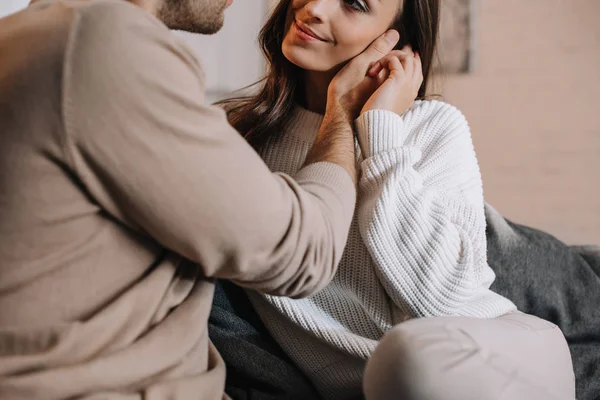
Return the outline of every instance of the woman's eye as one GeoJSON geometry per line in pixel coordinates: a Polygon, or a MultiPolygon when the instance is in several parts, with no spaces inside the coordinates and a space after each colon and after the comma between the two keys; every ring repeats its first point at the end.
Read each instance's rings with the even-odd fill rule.
{"type": "Polygon", "coordinates": [[[363,12],[367,12],[368,8],[367,4],[363,1],[357,0],[344,0],[344,3],[350,8],[356,11],[363,12]]]}

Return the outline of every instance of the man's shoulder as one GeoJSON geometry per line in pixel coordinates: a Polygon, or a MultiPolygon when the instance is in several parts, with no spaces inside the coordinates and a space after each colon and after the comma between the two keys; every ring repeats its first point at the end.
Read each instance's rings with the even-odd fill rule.
{"type": "Polygon", "coordinates": [[[112,24],[125,24],[134,22],[147,24],[148,26],[152,26],[164,32],[168,32],[167,27],[150,13],[142,8],[128,1],[120,0],[61,0],[61,2],[76,10],[78,14],[84,17],[105,22],[109,22],[112,24]]]}
{"type": "MultiPolygon", "coordinates": [[[[23,10],[20,14],[24,17],[30,19],[35,19],[37,15],[45,19],[50,19],[57,23],[57,15],[62,14],[76,17],[76,19],[84,19],[87,23],[94,22],[119,28],[121,24],[131,23],[133,21],[143,21],[160,29],[167,30],[165,26],[143,9],[128,2],[123,0],[32,0],[30,6],[23,10]]],[[[64,18],[65,22],[71,22],[70,19],[64,18]]]]}
{"type": "Polygon", "coordinates": [[[170,32],[166,26],[144,9],[123,0],[60,0],[60,3],[74,11],[78,39],[95,39],[110,45],[116,41],[122,43],[136,40],[141,35],[150,33],[154,36],[171,37],[170,32]]]}
{"type": "Polygon", "coordinates": [[[164,51],[174,54],[179,58],[201,70],[196,56],[185,43],[183,39],[173,34],[167,26],[149,12],[124,0],[57,0],[74,9],[75,15],[69,46],[69,51],[75,54],[71,58],[76,60],[78,56],[91,57],[101,64],[126,64],[139,67],[165,63],[164,51]]]}
{"type": "Polygon", "coordinates": [[[112,124],[120,123],[124,126],[136,120],[139,126],[149,123],[148,117],[164,111],[162,107],[180,108],[187,100],[199,103],[204,100],[204,76],[196,57],[186,47],[181,38],[176,36],[161,22],[148,12],[122,0],[59,0],[67,4],[74,4],[76,12],[64,60],[63,89],[64,119],[70,136],[74,138],[97,130],[90,127],[87,131],[80,128],[86,125],[92,112],[98,114],[99,120],[108,121],[112,124]],[[133,112],[147,108],[147,112],[133,112]]]}

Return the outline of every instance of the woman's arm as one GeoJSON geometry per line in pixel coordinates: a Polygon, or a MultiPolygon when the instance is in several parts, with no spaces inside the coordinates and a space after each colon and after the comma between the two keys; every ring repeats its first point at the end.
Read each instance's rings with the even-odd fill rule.
{"type": "Polygon", "coordinates": [[[486,261],[485,219],[481,177],[467,122],[458,109],[441,102],[418,102],[403,118],[390,111],[372,110],[362,115],[356,123],[364,159],[359,190],[359,221],[362,237],[373,258],[382,283],[395,304],[413,317],[456,315],[463,304],[476,295],[478,289],[489,287],[495,276],[486,261]]]}

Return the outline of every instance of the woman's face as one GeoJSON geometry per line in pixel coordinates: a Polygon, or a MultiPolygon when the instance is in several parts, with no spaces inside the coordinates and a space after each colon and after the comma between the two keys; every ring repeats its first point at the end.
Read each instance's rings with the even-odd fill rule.
{"type": "Polygon", "coordinates": [[[303,69],[311,71],[329,71],[341,65],[362,52],[372,41],[385,32],[396,19],[402,0],[291,0],[287,17],[287,30],[282,46],[282,52],[289,61],[303,69]]]}

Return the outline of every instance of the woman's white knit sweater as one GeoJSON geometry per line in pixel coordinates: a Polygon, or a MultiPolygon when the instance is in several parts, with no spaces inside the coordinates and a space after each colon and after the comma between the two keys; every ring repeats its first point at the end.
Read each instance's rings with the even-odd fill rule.
{"type": "MultiPolygon", "coordinates": [[[[325,399],[351,399],[360,396],[364,364],[383,334],[395,325],[411,318],[439,316],[463,316],[493,318],[514,310],[513,303],[488,289],[496,276],[487,264],[483,191],[480,172],[467,122],[456,108],[440,101],[418,101],[401,117],[391,112],[376,110],[363,114],[356,123],[359,148],[360,178],[357,207],[345,252],[334,280],[322,291],[306,299],[283,298],[250,293],[252,303],[274,337],[283,348],[314,382],[325,399]]],[[[260,154],[271,169],[293,176],[302,166],[322,121],[320,115],[299,108],[284,134],[269,141],[260,154]]]]}

